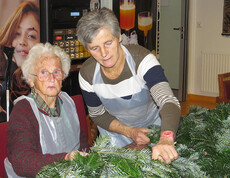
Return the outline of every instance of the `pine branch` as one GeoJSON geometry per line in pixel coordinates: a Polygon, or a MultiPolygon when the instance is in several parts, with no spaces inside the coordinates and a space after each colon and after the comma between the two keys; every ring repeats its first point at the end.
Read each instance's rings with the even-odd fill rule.
{"type": "Polygon", "coordinates": [[[155,145],[159,139],[160,128],[153,126],[149,128],[153,129],[147,134],[151,141],[148,148],[145,148],[141,150],[132,150],[128,148],[113,147],[109,145],[110,139],[107,135],[105,135],[98,137],[92,148],[92,152],[86,156],[76,155],[76,158],[72,161],[61,161],[48,165],[41,169],[37,177],[43,178],[50,177],[117,177],[158,177],[191,178],[196,177],[200,178],[211,177],[229,177],[230,163],[229,157],[230,153],[230,104],[220,104],[213,110],[206,109],[201,107],[191,107],[190,113],[181,118],[180,126],[177,135],[177,143],[175,147],[180,156],[179,158],[168,165],[156,160],[152,160],[151,155],[151,147],[155,145]]]}

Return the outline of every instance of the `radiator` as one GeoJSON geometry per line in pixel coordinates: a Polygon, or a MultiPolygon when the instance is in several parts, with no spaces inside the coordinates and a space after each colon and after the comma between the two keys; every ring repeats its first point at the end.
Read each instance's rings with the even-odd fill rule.
{"type": "Polygon", "coordinates": [[[219,93],[218,82],[218,74],[223,73],[230,72],[230,54],[217,53],[211,52],[202,52],[201,59],[201,66],[202,64],[201,71],[202,75],[201,80],[201,91],[204,92],[219,93]]]}

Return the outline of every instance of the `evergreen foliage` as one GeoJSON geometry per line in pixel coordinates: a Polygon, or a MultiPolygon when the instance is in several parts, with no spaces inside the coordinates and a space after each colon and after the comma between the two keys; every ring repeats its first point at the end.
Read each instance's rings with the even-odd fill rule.
{"type": "Polygon", "coordinates": [[[194,178],[203,178],[207,177],[214,178],[222,177],[226,178],[230,177],[230,104],[220,104],[215,109],[211,110],[200,107],[193,107],[187,115],[182,117],[176,140],[177,141],[176,148],[179,154],[179,158],[168,165],[160,162],[160,161],[151,159],[151,148],[159,139],[159,134],[160,128],[155,127],[151,127],[152,131],[147,134],[151,141],[148,147],[141,150],[134,150],[127,148],[112,147],[108,144],[110,140],[108,136],[98,137],[92,148],[91,147],[92,152],[86,156],[76,155],[76,158],[72,161],[60,161],[44,167],[40,171],[36,178],[61,177],[65,177],[69,178],[76,177],[106,177],[157,177],[194,178]]]}

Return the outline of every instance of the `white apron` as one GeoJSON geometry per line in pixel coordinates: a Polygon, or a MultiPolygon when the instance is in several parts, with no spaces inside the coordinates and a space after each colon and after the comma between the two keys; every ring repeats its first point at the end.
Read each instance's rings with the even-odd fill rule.
{"type": "MultiPolygon", "coordinates": [[[[96,65],[93,81],[94,90],[100,99],[103,104],[105,108],[110,114],[114,116],[121,122],[129,126],[138,127],[144,127],[146,128],[151,125],[161,125],[161,119],[157,107],[154,102],[146,85],[144,80],[140,79],[140,77],[136,74],[135,67],[136,65],[131,55],[127,49],[123,46],[122,46],[125,53],[126,60],[129,67],[131,71],[133,76],[130,83],[132,85],[127,85],[127,88],[131,88],[132,92],[132,99],[122,99],[117,93],[117,89],[113,90],[112,85],[108,85],[104,84],[101,74],[100,69],[100,65],[98,62],[96,65]],[[106,97],[109,91],[110,98],[106,97]]],[[[110,144],[114,146],[119,146],[123,147],[133,142],[133,140],[123,135],[116,133],[108,131],[98,126],[99,131],[101,135],[108,134],[111,138],[110,144]]]]}
{"type": "MultiPolygon", "coordinates": [[[[40,142],[43,154],[56,154],[65,152],[68,153],[74,150],[78,150],[80,146],[80,125],[79,120],[73,100],[69,97],[67,93],[61,92],[59,96],[63,102],[61,106],[61,112],[60,117],[50,117],[44,114],[39,111],[35,102],[32,98],[26,96],[22,96],[18,98],[14,101],[14,104],[23,99],[27,99],[29,101],[35,115],[37,119],[39,126],[40,142]]],[[[5,162],[5,167],[7,174],[9,178],[16,178],[18,177],[14,171],[11,164],[7,157],[4,162],[5,162]]]]}

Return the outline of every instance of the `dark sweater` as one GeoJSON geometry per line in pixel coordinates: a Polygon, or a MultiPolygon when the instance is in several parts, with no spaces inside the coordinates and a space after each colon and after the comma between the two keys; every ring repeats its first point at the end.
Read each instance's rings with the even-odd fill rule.
{"type": "MultiPolygon", "coordinates": [[[[42,154],[42,149],[40,144],[39,127],[37,120],[34,114],[29,102],[25,99],[23,99],[16,104],[11,113],[10,118],[8,125],[7,136],[8,134],[7,145],[7,156],[13,167],[15,172],[20,176],[27,177],[35,177],[39,170],[44,166],[60,160],[63,160],[66,153],[62,153],[53,155],[49,154],[42,154]]],[[[80,150],[85,149],[89,150],[89,146],[88,141],[84,133],[81,130],[80,139],[80,150]]]]}

